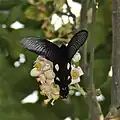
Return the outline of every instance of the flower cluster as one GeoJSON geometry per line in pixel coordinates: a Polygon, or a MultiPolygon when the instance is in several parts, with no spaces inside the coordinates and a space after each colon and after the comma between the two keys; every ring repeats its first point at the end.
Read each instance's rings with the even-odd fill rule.
{"type": "MultiPolygon", "coordinates": [[[[47,96],[47,99],[44,100],[44,103],[47,104],[52,100],[51,104],[60,97],[59,94],[59,90],[60,92],[59,86],[54,83],[54,79],[55,75],[53,71],[53,66],[52,62],[51,62],[40,56],[38,56],[35,62],[33,67],[35,67],[31,70],[30,74],[31,76],[36,77],[36,79],[38,83],[41,90],[40,93],[42,95],[47,96]]],[[[73,86],[72,85],[77,83],[80,82],[80,76],[83,75],[83,72],[81,68],[79,67],[76,68],[72,66],[71,74],[72,78],[72,82],[71,83],[69,86],[73,86]]]]}
{"type": "Polygon", "coordinates": [[[38,56],[37,60],[35,62],[34,67],[31,71],[30,74],[32,75],[30,76],[37,77],[36,79],[39,84],[40,82],[39,86],[41,90],[40,93],[40,94],[48,97],[48,99],[44,100],[45,105],[46,104],[51,100],[53,100],[51,99],[55,100],[59,98],[59,89],[58,85],[54,84],[53,78],[54,80],[55,75],[52,69],[53,67],[53,66],[52,62],[49,61],[44,58],[43,58],[40,56],[38,56]]]}

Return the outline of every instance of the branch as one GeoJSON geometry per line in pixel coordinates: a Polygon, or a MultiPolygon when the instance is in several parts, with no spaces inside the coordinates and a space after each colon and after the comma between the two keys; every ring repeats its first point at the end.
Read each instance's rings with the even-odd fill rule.
{"type": "Polygon", "coordinates": [[[90,58],[89,69],[88,73],[89,71],[89,77],[88,88],[87,93],[88,91],[89,106],[91,116],[90,116],[92,120],[101,120],[101,115],[102,117],[103,120],[103,116],[99,102],[96,100],[96,92],[94,83],[93,78],[93,72],[94,66],[93,68],[94,64],[94,40],[93,36],[94,32],[94,28],[96,15],[96,2],[93,0],[92,1],[92,21],[91,26],[90,41],[90,58]]]}
{"type": "Polygon", "coordinates": [[[111,107],[108,114],[107,115],[105,120],[110,120],[110,119],[112,120],[111,118],[115,118],[113,120],[118,120],[120,119],[120,1],[118,0],[113,0],[112,3],[113,3],[112,18],[112,26],[113,38],[112,53],[112,63],[113,73],[111,91],[111,107]]]}
{"type": "Polygon", "coordinates": [[[113,26],[113,47],[112,45],[113,49],[112,47],[113,52],[112,57],[112,62],[113,74],[112,81],[113,79],[112,85],[112,89],[111,93],[112,91],[111,99],[112,105],[120,105],[120,55],[119,50],[120,52],[120,45],[119,47],[120,43],[120,1],[116,0],[113,0],[113,10],[112,14],[113,12],[112,16],[113,20],[112,22],[113,26]]]}
{"type": "MultiPolygon", "coordinates": [[[[81,4],[82,4],[82,6],[80,14],[80,28],[82,29],[86,29],[87,25],[87,11],[88,1],[90,0],[83,0],[81,4]]],[[[85,85],[87,85],[87,70],[88,72],[87,67],[88,66],[87,59],[87,42],[86,42],[83,47],[83,67],[84,75],[84,79],[85,85]]],[[[88,86],[86,86],[86,87],[87,87],[88,86]]]]}

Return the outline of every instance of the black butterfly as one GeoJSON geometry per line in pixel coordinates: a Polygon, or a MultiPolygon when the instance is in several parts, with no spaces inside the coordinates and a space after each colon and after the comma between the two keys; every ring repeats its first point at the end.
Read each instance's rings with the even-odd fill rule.
{"type": "Polygon", "coordinates": [[[71,82],[71,73],[70,75],[71,69],[71,61],[73,57],[78,50],[85,42],[88,36],[88,32],[85,30],[81,30],[74,35],[70,41],[67,46],[63,45],[60,47],[59,47],[56,45],[45,39],[41,39],[40,37],[29,37],[25,38],[20,42],[22,43],[24,47],[33,52],[34,52],[39,55],[42,56],[47,59],[53,62],[53,70],[55,74],[55,76],[54,80],[55,84],[59,85],[60,89],[60,94],[61,98],[66,98],[69,92],[69,90],[68,86],[71,82]]]}

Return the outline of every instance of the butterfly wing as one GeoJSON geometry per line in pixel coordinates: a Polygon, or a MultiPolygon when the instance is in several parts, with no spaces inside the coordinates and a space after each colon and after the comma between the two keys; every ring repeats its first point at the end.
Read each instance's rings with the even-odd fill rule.
{"type": "Polygon", "coordinates": [[[25,39],[21,40],[21,44],[30,51],[35,52],[37,54],[42,56],[43,57],[44,57],[49,60],[53,62],[57,62],[58,61],[60,56],[59,55],[59,47],[56,45],[45,39],[42,39],[38,37],[26,37],[28,38],[23,38],[25,39]]]}
{"type": "Polygon", "coordinates": [[[85,42],[88,36],[88,32],[86,30],[82,30],[78,32],[72,37],[72,38],[70,42],[69,42],[67,46],[68,52],[68,59],[71,60],[72,58],[78,50],[85,42]]]}

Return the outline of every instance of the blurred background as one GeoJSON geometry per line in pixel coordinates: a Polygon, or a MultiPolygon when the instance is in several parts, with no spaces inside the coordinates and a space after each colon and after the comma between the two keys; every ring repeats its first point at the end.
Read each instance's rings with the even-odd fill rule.
{"type": "MultiPolygon", "coordinates": [[[[28,36],[37,36],[44,37],[56,43],[56,44],[67,43],[75,32],[75,31],[80,30],[80,26],[84,23],[85,19],[81,20],[81,12],[82,4],[86,1],[87,8],[86,15],[87,15],[86,28],[89,33],[92,29],[93,31],[92,37],[94,40],[94,51],[95,49],[94,57],[94,82],[96,89],[100,89],[102,93],[102,98],[99,96],[98,100],[101,106],[104,115],[106,115],[109,109],[110,103],[110,84],[112,73],[111,66],[112,36],[111,13],[111,8],[112,4],[111,0],[75,0],[76,1],[68,0],[18,0],[0,0],[0,119],[3,120],[89,120],[88,106],[85,101],[84,97],[74,91],[67,100],[57,100],[53,106],[49,103],[46,107],[43,103],[44,97],[37,93],[38,87],[35,78],[30,76],[30,72],[36,59],[37,55],[26,50],[20,45],[20,40],[28,36]],[[93,1],[96,6],[96,12],[95,10],[96,17],[94,29],[91,28],[92,16],[92,11],[93,1]],[[27,102],[23,103],[22,100],[29,96],[29,95],[33,96],[27,102]]],[[[87,54],[88,58],[87,60],[89,63],[90,43],[90,36],[87,43],[87,54]]],[[[84,89],[84,81],[81,80],[80,84],[84,89]]],[[[83,57],[82,50],[81,48],[81,56],[83,57]]],[[[89,78],[86,80],[89,81],[89,78]]]]}

